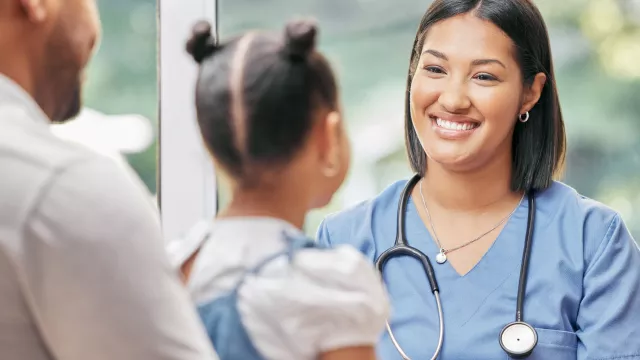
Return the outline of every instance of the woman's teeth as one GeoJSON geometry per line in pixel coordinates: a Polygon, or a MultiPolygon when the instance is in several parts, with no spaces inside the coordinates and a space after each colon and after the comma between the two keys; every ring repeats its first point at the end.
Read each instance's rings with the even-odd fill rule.
{"type": "Polygon", "coordinates": [[[477,123],[463,122],[454,122],[437,118],[436,121],[437,126],[447,129],[452,130],[459,130],[457,131],[469,130],[473,129],[477,127],[477,123]]]}

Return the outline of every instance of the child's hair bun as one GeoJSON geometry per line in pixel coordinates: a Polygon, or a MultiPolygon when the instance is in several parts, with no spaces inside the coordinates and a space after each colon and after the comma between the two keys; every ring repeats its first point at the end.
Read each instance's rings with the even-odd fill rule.
{"type": "Polygon", "coordinates": [[[186,45],[187,52],[192,56],[195,61],[199,64],[206,58],[214,53],[216,49],[216,40],[212,33],[212,28],[210,23],[206,21],[199,21],[192,27],[192,34],[186,45]]]}
{"type": "Polygon", "coordinates": [[[296,20],[288,23],[285,30],[285,50],[291,59],[298,60],[305,60],[309,54],[313,52],[316,44],[317,26],[316,22],[312,20],[296,20]]]}

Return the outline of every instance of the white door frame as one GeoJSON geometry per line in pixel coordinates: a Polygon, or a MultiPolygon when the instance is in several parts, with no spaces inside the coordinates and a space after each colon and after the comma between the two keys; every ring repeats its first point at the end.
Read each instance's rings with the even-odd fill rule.
{"type": "Polygon", "coordinates": [[[212,219],[217,210],[216,180],[212,162],[203,146],[195,118],[194,90],[197,72],[197,66],[185,51],[185,44],[191,33],[191,28],[195,22],[202,19],[207,20],[217,29],[217,0],[158,0],[159,46],[158,83],[159,91],[158,200],[165,239],[170,240],[180,236],[201,219],[212,219]]]}

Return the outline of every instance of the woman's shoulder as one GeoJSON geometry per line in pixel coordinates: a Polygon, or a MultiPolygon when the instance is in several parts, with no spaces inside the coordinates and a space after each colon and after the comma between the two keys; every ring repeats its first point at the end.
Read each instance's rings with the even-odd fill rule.
{"type": "Polygon", "coordinates": [[[397,210],[397,206],[400,195],[408,180],[404,178],[403,180],[399,180],[391,184],[381,191],[379,194],[372,198],[340,211],[329,215],[325,218],[325,222],[329,223],[348,222],[355,220],[361,221],[365,217],[375,215],[377,210],[382,209],[393,209],[393,211],[397,210]]]}
{"type": "Polygon", "coordinates": [[[317,234],[317,239],[321,244],[331,246],[339,244],[348,244],[357,248],[366,255],[371,255],[373,250],[373,234],[381,229],[395,231],[398,202],[402,191],[409,180],[405,179],[394,182],[374,197],[336,213],[328,215],[320,225],[317,234]]]}
{"type": "Polygon", "coordinates": [[[620,214],[609,206],[581,194],[570,186],[561,182],[553,182],[549,188],[539,193],[537,197],[537,207],[536,216],[540,218],[540,225],[536,227],[553,238],[570,239],[579,238],[583,240],[579,243],[571,242],[572,244],[581,246],[585,263],[589,263],[605,248],[620,246],[632,250],[637,247],[620,214]],[[555,233],[547,233],[551,230],[555,233]]]}
{"type": "Polygon", "coordinates": [[[606,224],[607,226],[619,217],[619,213],[610,207],[602,203],[581,194],[574,188],[564,183],[555,180],[550,187],[540,192],[537,196],[537,207],[548,217],[547,222],[560,217],[587,224],[606,224]]]}

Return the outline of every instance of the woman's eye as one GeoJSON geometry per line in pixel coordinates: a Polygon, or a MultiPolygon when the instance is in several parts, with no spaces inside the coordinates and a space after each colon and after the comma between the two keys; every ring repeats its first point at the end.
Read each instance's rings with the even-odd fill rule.
{"type": "Polygon", "coordinates": [[[483,81],[493,81],[497,80],[495,77],[489,74],[483,73],[476,75],[476,79],[483,81]]]}
{"type": "Polygon", "coordinates": [[[445,73],[444,70],[438,67],[434,66],[428,66],[424,67],[424,69],[429,72],[436,74],[443,74],[445,73]]]}

